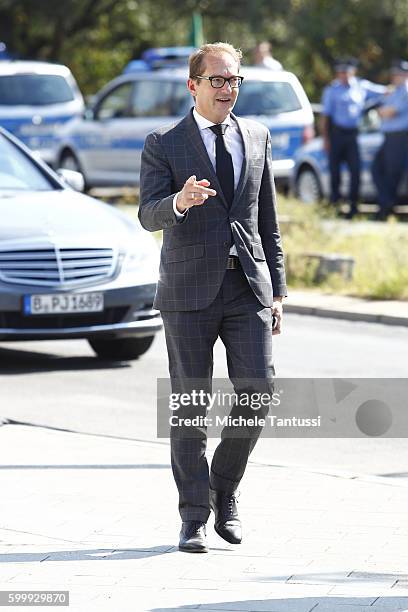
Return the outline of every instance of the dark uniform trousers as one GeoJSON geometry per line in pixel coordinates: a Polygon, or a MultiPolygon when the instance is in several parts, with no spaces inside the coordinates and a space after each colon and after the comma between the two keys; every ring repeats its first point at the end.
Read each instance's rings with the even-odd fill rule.
{"type": "Polygon", "coordinates": [[[408,131],[385,132],[384,141],[377,153],[372,166],[372,176],[378,192],[378,201],[381,213],[388,214],[396,203],[397,197],[398,187],[407,166],[408,156],[408,131]]]}
{"type": "MultiPolygon", "coordinates": [[[[240,266],[234,270],[226,270],[221,287],[214,301],[205,309],[194,311],[161,311],[164,324],[169,361],[169,368],[173,393],[189,392],[194,385],[194,379],[200,379],[203,391],[210,392],[213,369],[213,346],[219,335],[226,348],[228,372],[238,398],[240,392],[265,392],[272,393],[274,370],[272,358],[272,313],[270,307],[264,307],[255,296],[240,266]],[[250,389],[244,387],[249,384],[250,389]]],[[[207,521],[209,514],[209,487],[231,493],[236,490],[245,470],[249,456],[252,451],[261,432],[261,427],[239,428],[225,426],[213,458],[210,471],[205,455],[207,440],[206,427],[189,428],[172,427],[170,432],[172,469],[179,494],[179,509],[182,519],[207,521]]],[[[205,415],[206,407],[189,406],[178,410],[178,417],[205,415]]],[[[253,410],[239,404],[239,399],[230,412],[231,416],[254,416],[253,410]]],[[[265,417],[268,411],[268,407],[257,410],[258,417],[265,417]]]]}
{"type": "Polygon", "coordinates": [[[348,167],[350,175],[349,196],[348,196],[352,209],[356,208],[359,194],[360,174],[360,158],[357,137],[358,132],[357,129],[346,129],[332,124],[330,128],[330,145],[329,162],[331,182],[331,195],[330,199],[332,203],[338,203],[340,196],[341,164],[346,163],[348,167]]]}

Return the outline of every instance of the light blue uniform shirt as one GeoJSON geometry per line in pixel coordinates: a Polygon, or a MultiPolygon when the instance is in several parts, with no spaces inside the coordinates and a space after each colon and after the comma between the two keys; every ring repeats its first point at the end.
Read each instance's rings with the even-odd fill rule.
{"type": "Polygon", "coordinates": [[[357,128],[365,107],[367,101],[378,97],[386,91],[385,86],[375,84],[369,81],[353,77],[350,79],[349,84],[345,85],[336,79],[324,89],[322,98],[323,114],[331,118],[332,122],[336,125],[343,128],[350,129],[357,128]]]}
{"type": "Polygon", "coordinates": [[[408,81],[398,87],[390,94],[383,99],[383,107],[393,107],[397,113],[394,117],[387,119],[383,119],[381,125],[381,131],[384,132],[408,131],[408,81]]]}

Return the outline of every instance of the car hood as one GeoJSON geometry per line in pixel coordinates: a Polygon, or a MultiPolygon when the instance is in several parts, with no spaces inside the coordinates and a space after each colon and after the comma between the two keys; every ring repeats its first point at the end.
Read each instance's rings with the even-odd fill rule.
{"type": "Polygon", "coordinates": [[[96,244],[113,247],[127,243],[138,229],[130,220],[124,218],[109,206],[77,192],[66,189],[60,190],[25,192],[0,191],[0,217],[2,221],[0,227],[0,243],[12,241],[28,241],[57,240],[62,244],[77,244],[81,243],[96,244]]]}

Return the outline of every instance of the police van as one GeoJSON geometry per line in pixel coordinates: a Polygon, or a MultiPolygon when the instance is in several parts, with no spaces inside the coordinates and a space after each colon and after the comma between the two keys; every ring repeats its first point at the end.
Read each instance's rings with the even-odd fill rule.
{"type": "Polygon", "coordinates": [[[17,137],[44,160],[53,165],[54,139],[57,130],[66,122],[75,117],[82,116],[84,109],[84,101],[76,82],[69,69],[65,66],[42,62],[7,59],[0,59],[0,125],[17,137]]]}
{"type": "MultiPolygon", "coordinates": [[[[139,181],[141,154],[146,135],[157,127],[180,120],[193,107],[193,100],[186,87],[188,74],[185,66],[178,68],[127,72],[107,84],[96,97],[92,108],[87,110],[84,117],[73,120],[60,130],[55,156],[58,166],[79,171],[83,174],[87,187],[137,185],[139,181]]],[[[276,182],[288,185],[297,149],[313,137],[313,111],[304,90],[296,76],[290,72],[254,67],[243,67],[240,73],[244,79],[234,110],[238,116],[252,118],[265,124],[270,130],[272,142],[273,165],[276,182]]]]}

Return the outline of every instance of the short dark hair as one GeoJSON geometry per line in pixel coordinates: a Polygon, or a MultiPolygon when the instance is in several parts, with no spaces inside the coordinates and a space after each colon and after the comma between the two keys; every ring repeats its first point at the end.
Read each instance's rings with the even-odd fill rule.
{"type": "Polygon", "coordinates": [[[240,68],[240,64],[242,57],[242,51],[234,48],[230,43],[216,42],[217,43],[204,44],[191,54],[189,60],[189,75],[191,79],[201,75],[205,69],[205,58],[209,55],[219,55],[223,53],[228,53],[238,62],[238,68],[240,68]]]}

